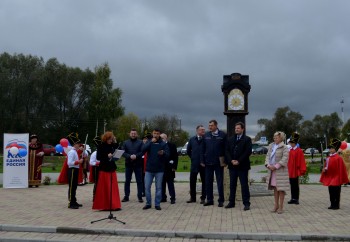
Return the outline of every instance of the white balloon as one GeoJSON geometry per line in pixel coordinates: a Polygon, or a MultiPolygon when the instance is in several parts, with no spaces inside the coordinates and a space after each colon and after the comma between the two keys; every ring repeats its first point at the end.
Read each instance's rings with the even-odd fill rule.
{"type": "Polygon", "coordinates": [[[350,143],[347,143],[347,148],[344,150],[350,150],[350,143]]]}
{"type": "Polygon", "coordinates": [[[65,153],[68,154],[68,153],[72,148],[72,146],[67,146],[69,147],[63,147],[65,153]]]}
{"type": "Polygon", "coordinates": [[[11,154],[16,155],[19,153],[19,149],[16,147],[11,147],[10,150],[11,154]]]}

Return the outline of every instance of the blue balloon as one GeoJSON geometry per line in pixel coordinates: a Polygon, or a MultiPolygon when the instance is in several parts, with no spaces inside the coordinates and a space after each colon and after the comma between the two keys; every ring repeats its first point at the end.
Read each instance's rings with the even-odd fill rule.
{"type": "Polygon", "coordinates": [[[62,153],[63,151],[63,147],[59,144],[58,143],[55,147],[57,153],[62,153]]]}
{"type": "Polygon", "coordinates": [[[19,151],[19,156],[21,157],[25,157],[27,154],[27,150],[22,148],[20,148],[19,151]]]}

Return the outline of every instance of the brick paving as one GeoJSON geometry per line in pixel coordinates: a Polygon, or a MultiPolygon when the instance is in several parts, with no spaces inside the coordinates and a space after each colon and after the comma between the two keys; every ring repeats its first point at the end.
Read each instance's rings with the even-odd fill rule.
{"type": "MultiPolygon", "coordinates": [[[[235,241],[241,241],[245,238],[258,239],[255,241],[265,241],[267,235],[275,235],[272,239],[277,240],[279,234],[286,235],[279,240],[287,237],[289,241],[298,240],[285,236],[301,235],[314,241],[321,236],[330,236],[334,239],[337,235],[345,241],[350,241],[350,232],[349,228],[350,220],[350,187],[342,187],[341,210],[328,210],[328,188],[320,185],[301,185],[301,192],[300,205],[291,205],[285,204],[285,212],[281,214],[271,213],[273,202],[273,196],[251,197],[251,210],[243,212],[243,205],[238,200],[235,208],[227,209],[217,207],[217,202],[214,206],[204,207],[198,203],[194,204],[185,203],[189,198],[189,183],[176,183],[177,200],[175,204],[161,203],[162,210],[158,211],[153,208],[149,210],[141,210],[145,203],[138,203],[136,195],[136,184],[132,182],[130,201],[122,204],[122,211],[112,212],[117,218],[125,222],[125,225],[112,220],[106,220],[91,224],[91,221],[108,217],[109,212],[92,210],[92,185],[79,186],[77,192],[78,202],[84,204],[82,208],[75,210],[67,209],[67,185],[52,185],[26,189],[0,189],[0,241],[11,238],[18,238],[25,239],[34,238],[38,241],[115,241],[121,239],[120,241],[220,241],[217,239],[238,239],[231,234],[248,235],[241,240],[231,240],[235,241]],[[53,228],[86,229],[86,233],[61,233],[49,232],[53,228]],[[102,234],[90,234],[95,230],[102,234]],[[165,233],[173,233],[170,237],[165,233]],[[195,234],[197,238],[190,238],[195,234]],[[197,236],[204,235],[202,239],[197,236]],[[11,230],[10,225],[14,226],[11,230]],[[262,235],[266,237],[258,237],[262,235]]],[[[123,184],[118,185],[123,195],[123,184]]],[[[152,195],[154,200],[154,186],[153,184],[152,195]]],[[[290,198],[286,196],[286,201],[290,198]]]]}

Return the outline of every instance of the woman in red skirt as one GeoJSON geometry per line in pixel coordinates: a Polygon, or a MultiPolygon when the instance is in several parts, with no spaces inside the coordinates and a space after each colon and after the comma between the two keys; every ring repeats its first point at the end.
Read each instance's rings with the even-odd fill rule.
{"type": "Polygon", "coordinates": [[[97,151],[97,158],[100,162],[99,167],[99,172],[98,181],[96,189],[95,200],[94,198],[92,209],[105,210],[112,210],[116,211],[121,209],[121,203],[117,178],[116,173],[116,166],[115,162],[116,160],[113,156],[114,151],[118,148],[118,144],[116,143],[115,138],[112,132],[107,131],[102,137],[102,143],[98,146],[97,151]]]}

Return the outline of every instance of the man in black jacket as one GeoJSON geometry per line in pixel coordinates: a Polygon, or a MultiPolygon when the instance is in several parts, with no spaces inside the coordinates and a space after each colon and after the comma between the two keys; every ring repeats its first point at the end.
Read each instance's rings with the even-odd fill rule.
{"type": "Polygon", "coordinates": [[[138,139],[138,135],[136,129],[131,129],[130,134],[130,139],[126,140],[121,148],[125,151],[122,156],[125,157],[125,178],[124,191],[125,195],[122,202],[126,202],[129,201],[130,189],[130,185],[132,177],[132,174],[134,171],[137,185],[137,194],[138,200],[141,204],[143,202],[142,195],[143,188],[142,175],[143,158],[142,160],[143,153],[142,150],[143,142],[138,139]]]}
{"type": "Polygon", "coordinates": [[[248,173],[250,169],[250,161],[249,157],[252,152],[252,145],[251,138],[245,135],[244,132],[245,125],[241,122],[237,122],[235,126],[235,135],[229,139],[226,148],[226,162],[227,162],[230,175],[230,192],[229,203],[224,208],[231,208],[235,207],[235,199],[237,184],[238,176],[241,184],[242,197],[245,211],[250,209],[250,196],[248,180],[248,173]]]}
{"type": "Polygon", "coordinates": [[[163,132],[160,136],[165,143],[167,143],[169,150],[169,157],[167,158],[167,162],[165,163],[165,167],[162,184],[162,198],[161,202],[165,202],[167,201],[166,188],[166,184],[168,185],[168,189],[170,197],[171,204],[175,204],[176,196],[174,183],[175,173],[178,163],[178,155],[176,145],[172,143],[167,141],[167,135],[163,132]]]}
{"type": "Polygon", "coordinates": [[[203,141],[203,138],[205,134],[205,129],[202,125],[198,125],[196,128],[196,135],[190,138],[188,142],[187,149],[187,153],[188,155],[191,159],[190,182],[190,200],[187,201],[187,203],[195,203],[196,201],[196,185],[198,173],[200,174],[201,181],[202,185],[201,202],[199,203],[204,204],[205,202],[206,197],[205,176],[205,166],[203,162],[202,164],[200,159],[203,141]]]}

